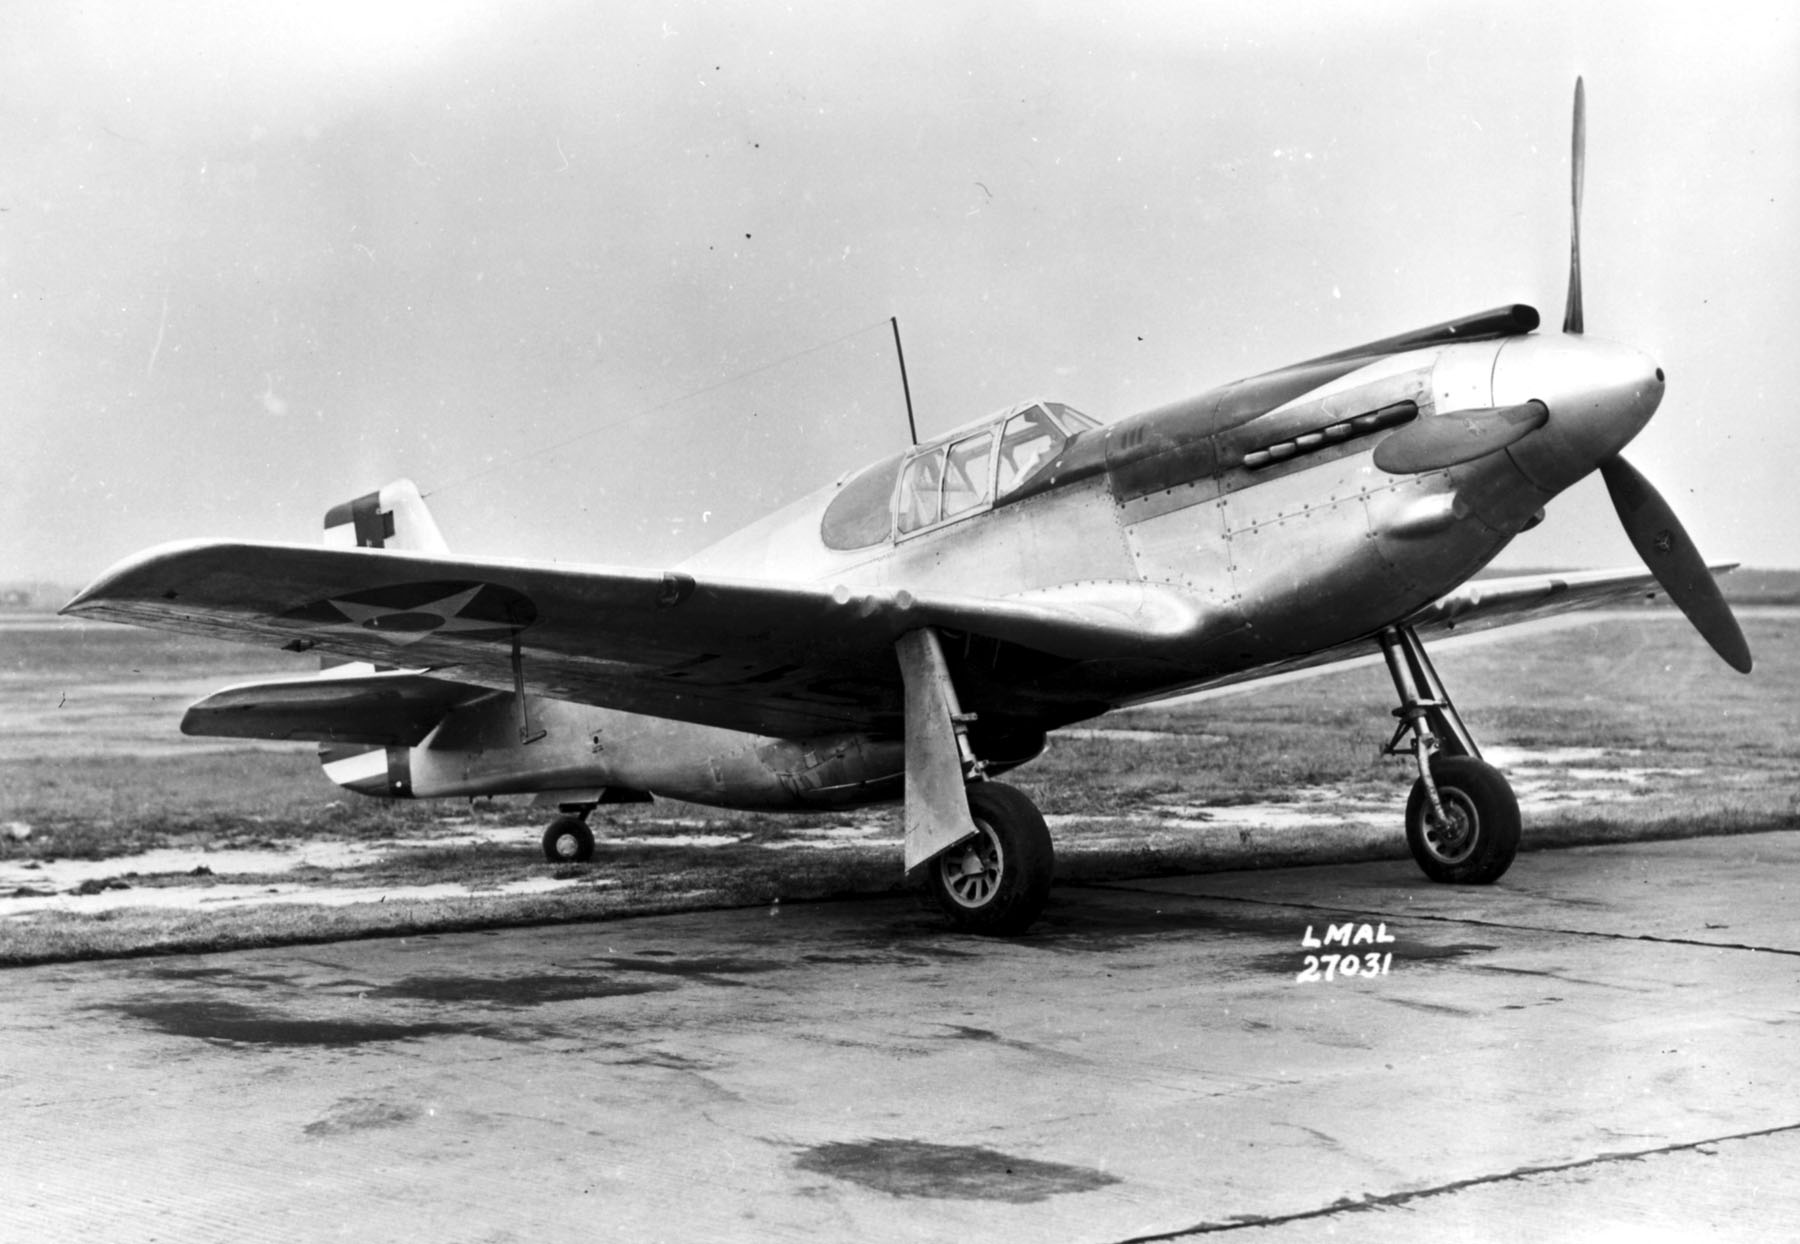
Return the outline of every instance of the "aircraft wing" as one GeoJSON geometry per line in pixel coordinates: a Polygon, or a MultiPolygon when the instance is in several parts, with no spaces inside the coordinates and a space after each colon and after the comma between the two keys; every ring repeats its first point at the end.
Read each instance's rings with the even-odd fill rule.
{"type": "MultiPolygon", "coordinates": [[[[1647,570],[1572,572],[1471,580],[1413,615],[1409,620],[1422,635],[1449,630],[1480,630],[1561,615],[1573,611],[1612,605],[1640,603],[1665,593],[1647,570]]],[[[1715,575],[1733,570],[1736,563],[1709,567],[1715,575]]]]}
{"type": "MultiPolygon", "coordinates": [[[[65,613],[407,668],[352,680],[309,679],[226,690],[197,704],[184,728],[209,733],[291,729],[293,738],[404,744],[448,708],[491,691],[512,692],[516,673],[531,694],[782,737],[806,737],[843,730],[901,731],[905,697],[893,642],[906,631],[934,625],[975,644],[1009,645],[1050,663],[1038,672],[973,669],[964,709],[1070,720],[1104,710],[1105,702],[1069,702],[1070,674],[1086,665],[1163,672],[1139,681],[1203,692],[1350,661],[1372,651],[1371,638],[1208,678],[1187,659],[1225,619],[1209,617],[1192,597],[1141,582],[1092,583],[1004,599],[728,579],[684,573],[289,544],[188,542],[155,548],[115,566],[65,607],[65,613]]],[[[1653,596],[1660,590],[1649,573],[1607,571],[1473,580],[1409,616],[1421,635],[1473,631],[1653,596]]]]}
{"type": "MultiPolygon", "coordinates": [[[[804,737],[845,729],[900,731],[904,691],[892,644],[904,632],[926,625],[1020,646],[1067,661],[1158,656],[1203,631],[1206,621],[1188,597],[1137,583],[1097,584],[1001,600],[869,589],[722,579],[676,572],[466,558],[385,550],[242,542],[185,542],[153,548],[112,568],[65,607],[64,613],[244,642],[256,642],[407,668],[438,683],[464,684],[462,692],[437,691],[414,682],[376,682],[356,690],[364,703],[385,705],[383,727],[403,731],[440,696],[466,693],[470,687],[512,691],[516,671],[532,694],[783,737],[804,737]]],[[[206,711],[216,724],[236,718],[247,727],[283,707],[311,715],[313,729],[332,729],[344,719],[344,699],[309,683],[277,700],[215,699],[206,711]]]]}
{"type": "MultiPolygon", "coordinates": [[[[1404,619],[1427,641],[1541,620],[1587,609],[1640,604],[1664,593],[1648,570],[1568,571],[1564,572],[1471,580],[1404,619]]],[[[1360,640],[1213,679],[1176,697],[1188,701],[1247,690],[1253,682],[1280,676],[1307,677],[1328,673],[1341,666],[1381,660],[1372,636],[1360,640]]],[[[1709,566],[1715,576],[1736,568],[1736,563],[1709,566]]]]}

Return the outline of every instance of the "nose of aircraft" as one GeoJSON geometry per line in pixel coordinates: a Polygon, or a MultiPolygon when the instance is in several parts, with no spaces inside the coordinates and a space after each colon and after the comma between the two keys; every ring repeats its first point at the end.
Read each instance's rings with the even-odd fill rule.
{"type": "Polygon", "coordinates": [[[1651,357],[1630,346],[1573,334],[1533,335],[1508,341],[1496,356],[1492,398],[1499,407],[1539,400],[1550,412],[1545,424],[1510,447],[1512,459],[1531,482],[1548,492],[1560,492],[1618,453],[1652,417],[1664,392],[1664,374],[1651,357]]]}

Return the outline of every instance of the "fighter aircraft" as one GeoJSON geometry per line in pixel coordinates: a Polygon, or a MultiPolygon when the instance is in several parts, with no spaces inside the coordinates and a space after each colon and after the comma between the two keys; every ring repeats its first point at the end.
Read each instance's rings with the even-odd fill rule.
{"type": "Polygon", "coordinates": [[[978,933],[1020,934],[1041,914],[1054,872],[1050,834],[1030,798],[995,777],[1038,756],[1052,731],[1114,709],[1380,652],[1399,698],[1389,753],[1409,756],[1417,772],[1403,820],[1411,853],[1434,882],[1484,885],[1506,872],[1520,843],[1520,810],[1505,777],[1483,759],[1421,640],[1665,591],[1730,666],[1748,672],[1751,653],[1707,566],[1658,492],[1619,455],[1663,399],[1664,371],[1636,348],[1585,337],[1579,252],[1586,105],[1579,80],[1573,110],[1571,263],[1562,332],[1542,334],[1532,307],[1507,305],[1328,354],[1104,425],[1058,401],[1024,401],[851,473],[669,570],[462,558],[450,553],[415,487],[401,480],[329,511],[324,546],[212,541],[161,545],[118,564],[66,606],[65,613],[319,653],[340,662],[314,676],[229,687],[192,705],[181,724],[187,734],[318,741],[326,773],[350,790],[396,798],[537,792],[564,811],[544,835],[550,858],[590,858],[594,807],[659,795],[730,808],[812,810],[904,801],[905,853],[956,925],[978,933]],[[1472,580],[1556,495],[1598,469],[1648,569],[1472,580]]]}

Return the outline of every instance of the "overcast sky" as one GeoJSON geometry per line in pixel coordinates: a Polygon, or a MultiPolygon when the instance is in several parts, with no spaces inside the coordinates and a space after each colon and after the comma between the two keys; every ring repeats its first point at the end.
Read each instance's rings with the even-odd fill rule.
{"type": "MultiPolygon", "coordinates": [[[[0,12],[0,577],[82,581],[144,545],[194,535],[313,541],[325,509],[402,474],[419,481],[454,547],[476,553],[663,564],[907,439],[887,316],[900,317],[921,431],[927,435],[1028,396],[1055,396],[1106,419],[1342,346],[1514,300],[1534,303],[1553,329],[1565,297],[1569,99],[1578,72],[1590,96],[1584,259],[1587,330],[1650,349],[1671,377],[1663,408],[1628,456],[1663,489],[1709,557],[1800,566],[1800,408],[1792,388],[1800,287],[1800,27],[1787,4],[1425,4],[683,3],[17,3],[0,12]]],[[[1598,481],[1588,481],[1505,554],[1513,564],[1633,564],[1598,481]]]]}

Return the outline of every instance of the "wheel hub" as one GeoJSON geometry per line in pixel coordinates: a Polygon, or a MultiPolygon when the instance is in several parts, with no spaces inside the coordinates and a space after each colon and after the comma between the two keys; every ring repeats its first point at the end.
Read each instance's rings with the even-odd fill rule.
{"type": "Polygon", "coordinates": [[[978,907],[990,900],[998,889],[1004,866],[1004,857],[998,838],[986,824],[978,821],[976,835],[946,852],[940,864],[941,876],[945,889],[957,903],[970,907],[978,907]]]}
{"type": "Polygon", "coordinates": [[[1461,862],[1474,850],[1478,836],[1478,823],[1475,811],[1462,792],[1453,789],[1441,790],[1443,816],[1438,818],[1427,816],[1424,838],[1433,854],[1446,863],[1453,864],[1461,862]]]}

